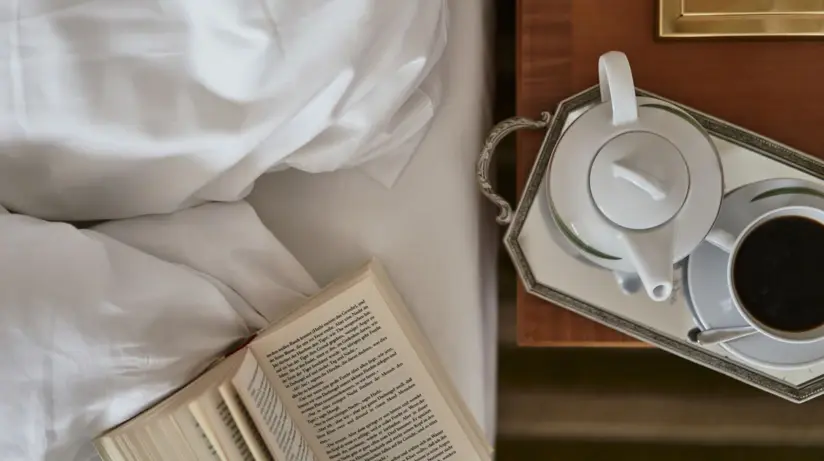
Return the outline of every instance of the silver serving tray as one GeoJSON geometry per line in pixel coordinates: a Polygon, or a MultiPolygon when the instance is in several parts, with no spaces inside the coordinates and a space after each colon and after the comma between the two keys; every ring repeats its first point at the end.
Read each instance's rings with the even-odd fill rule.
{"type": "MultiPolygon", "coordinates": [[[[477,163],[477,174],[482,193],[500,208],[498,223],[509,226],[503,240],[520,277],[529,293],[677,355],[797,403],[804,402],[824,393],[824,363],[793,370],[777,370],[749,365],[717,346],[696,346],[686,339],[687,331],[696,325],[680,285],[682,274],[679,270],[675,293],[668,303],[657,303],[647,299],[643,292],[631,296],[621,293],[611,273],[587,263],[566,248],[555,236],[546,205],[545,177],[553,150],[564,128],[590,105],[600,102],[599,88],[594,86],[561,102],[553,115],[544,112],[540,121],[515,116],[496,125],[490,133],[477,163]],[[511,132],[521,128],[548,129],[521,198],[514,212],[506,201],[495,193],[489,181],[490,161],[497,143],[511,132]]],[[[694,117],[710,134],[718,149],[724,168],[725,192],[758,180],[779,177],[795,177],[824,183],[824,162],[780,143],[660,96],[638,89],[637,95],[657,98],[678,106],[694,117]]]]}

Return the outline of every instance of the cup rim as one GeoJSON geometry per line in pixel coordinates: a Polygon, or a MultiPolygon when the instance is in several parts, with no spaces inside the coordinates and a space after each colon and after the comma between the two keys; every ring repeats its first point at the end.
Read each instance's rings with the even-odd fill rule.
{"type": "Polygon", "coordinates": [[[768,222],[782,217],[795,216],[813,219],[824,227],[824,210],[809,205],[790,205],[767,211],[759,216],[745,227],[736,238],[732,251],[728,258],[727,281],[733,305],[746,322],[761,333],[772,338],[783,342],[801,344],[824,340],[824,323],[808,330],[794,332],[782,330],[765,324],[750,314],[741,301],[733,281],[734,263],[742,243],[755,229],[768,222]]]}

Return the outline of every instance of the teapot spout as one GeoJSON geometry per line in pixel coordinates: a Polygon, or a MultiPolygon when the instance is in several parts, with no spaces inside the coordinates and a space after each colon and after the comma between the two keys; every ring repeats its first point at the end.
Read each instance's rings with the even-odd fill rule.
{"type": "Polygon", "coordinates": [[[673,288],[673,250],[674,228],[670,225],[665,225],[649,231],[629,231],[621,234],[621,239],[626,246],[628,257],[635,268],[648,295],[652,300],[660,302],[666,300],[671,296],[673,288]]]}

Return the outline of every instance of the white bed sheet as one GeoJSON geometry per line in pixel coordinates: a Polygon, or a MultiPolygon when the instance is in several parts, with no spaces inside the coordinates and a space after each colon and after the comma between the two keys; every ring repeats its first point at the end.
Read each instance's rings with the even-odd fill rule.
{"type": "Polygon", "coordinates": [[[451,0],[447,49],[436,70],[445,78],[443,99],[428,135],[395,186],[388,189],[356,169],[313,175],[294,170],[269,174],[258,180],[249,200],[263,221],[319,283],[324,284],[372,256],[380,258],[449,371],[460,393],[490,438],[494,440],[497,312],[495,254],[497,233],[492,215],[478,191],[475,180],[475,162],[491,118],[491,64],[490,55],[492,1],[451,0]]]}

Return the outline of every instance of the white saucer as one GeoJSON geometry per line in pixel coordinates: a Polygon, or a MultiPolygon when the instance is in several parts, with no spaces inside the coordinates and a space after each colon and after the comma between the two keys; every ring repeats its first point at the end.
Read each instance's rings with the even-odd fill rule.
{"type": "MultiPolygon", "coordinates": [[[[697,323],[702,329],[746,325],[745,320],[731,303],[726,277],[728,255],[705,241],[688,257],[686,272],[686,291],[690,308],[697,323]]],[[[767,191],[778,191],[785,188],[807,188],[824,192],[824,187],[812,182],[796,179],[770,179],[743,186],[727,194],[723,202],[716,226],[737,236],[749,222],[769,210],[801,201],[809,200],[809,196],[787,190],[782,193],[751,201],[767,191]]],[[[824,341],[806,344],[791,344],[782,342],[761,334],[751,336],[721,344],[723,348],[738,358],[755,365],[779,369],[791,369],[807,367],[824,360],[824,341]]]]}

